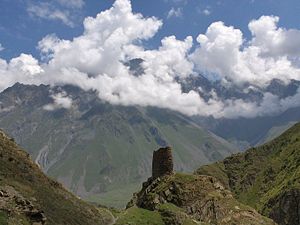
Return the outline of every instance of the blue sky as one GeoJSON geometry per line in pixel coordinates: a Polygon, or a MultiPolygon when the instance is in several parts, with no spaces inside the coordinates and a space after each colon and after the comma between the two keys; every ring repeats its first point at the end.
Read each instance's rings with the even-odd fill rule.
{"type": "MultiPolygon", "coordinates": [[[[155,16],[163,21],[163,26],[157,34],[149,42],[145,43],[149,48],[154,47],[160,44],[160,40],[165,36],[174,35],[179,39],[184,39],[187,35],[191,35],[195,38],[200,33],[204,33],[209,25],[215,21],[223,21],[227,25],[231,25],[242,30],[245,37],[248,38],[250,33],[247,27],[250,20],[259,18],[262,15],[275,15],[280,17],[279,26],[287,28],[300,28],[300,0],[153,0],[149,1],[143,0],[132,0],[133,11],[142,13],[145,17],[155,16]],[[168,14],[172,8],[179,14],[168,17],[168,14]]],[[[65,39],[70,39],[81,34],[83,30],[82,22],[85,17],[90,16],[94,17],[99,12],[109,8],[113,4],[113,0],[94,0],[84,1],[84,4],[79,7],[69,7],[54,0],[48,1],[26,0],[0,0],[0,42],[4,50],[0,51],[0,56],[5,59],[9,59],[17,56],[23,52],[39,58],[39,54],[36,48],[37,44],[42,38],[48,34],[55,33],[59,37],[65,39]],[[41,2],[51,4],[53,9],[57,9],[63,12],[69,12],[72,22],[72,26],[65,24],[62,20],[45,18],[30,14],[28,9],[32,6],[41,4],[41,2]]]]}

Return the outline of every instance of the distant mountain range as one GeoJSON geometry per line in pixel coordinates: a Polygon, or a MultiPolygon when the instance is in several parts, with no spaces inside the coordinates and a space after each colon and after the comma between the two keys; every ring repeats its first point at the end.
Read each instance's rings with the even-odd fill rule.
{"type": "Polygon", "coordinates": [[[223,139],[203,128],[187,117],[175,112],[153,108],[114,106],[100,100],[95,92],[85,92],[78,88],[72,86],[56,87],[15,84],[0,94],[1,109],[0,116],[0,127],[10,134],[23,147],[27,149],[34,159],[47,174],[55,178],[76,194],[91,201],[100,200],[104,204],[123,207],[133,192],[139,187],[140,183],[150,175],[151,161],[152,150],[162,146],[170,145],[173,147],[177,171],[192,171],[201,165],[219,160],[237,151],[237,148],[223,139]],[[62,93],[72,100],[72,106],[68,108],[54,108],[49,110],[45,107],[54,104],[51,97],[57,93],[62,93]]]}

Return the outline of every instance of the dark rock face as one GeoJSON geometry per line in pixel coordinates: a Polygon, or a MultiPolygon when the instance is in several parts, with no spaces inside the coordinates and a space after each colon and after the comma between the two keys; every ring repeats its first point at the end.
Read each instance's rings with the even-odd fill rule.
{"type": "Polygon", "coordinates": [[[173,164],[172,149],[169,147],[165,147],[167,148],[161,148],[156,151],[153,152],[152,169],[152,178],[156,179],[155,178],[167,175],[171,175],[173,172],[173,164]]]}
{"type": "Polygon", "coordinates": [[[292,190],[287,191],[279,196],[275,199],[271,200],[269,203],[272,209],[269,216],[276,222],[280,225],[299,225],[300,223],[300,190],[294,189],[292,190]]]}

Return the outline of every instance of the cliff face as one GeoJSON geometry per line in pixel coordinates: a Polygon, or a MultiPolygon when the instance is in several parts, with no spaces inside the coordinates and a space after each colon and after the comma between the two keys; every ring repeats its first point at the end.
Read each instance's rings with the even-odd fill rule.
{"type": "Polygon", "coordinates": [[[300,224],[299,196],[300,190],[300,122],[291,128],[279,137],[268,143],[259,147],[250,149],[242,154],[237,154],[229,157],[220,162],[199,168],[196,172],[196,174],[213,176],[220,180],[224,186],[230,189],[238,200],[257,209],[260,213],[273,219],[280,225],[296,225],[300,224]]]}

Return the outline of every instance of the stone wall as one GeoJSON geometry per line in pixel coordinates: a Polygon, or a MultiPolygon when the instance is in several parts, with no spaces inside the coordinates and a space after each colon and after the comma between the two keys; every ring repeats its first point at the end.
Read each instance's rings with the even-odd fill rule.
{"type": "Polygon", "coordinates": [[[164,147],[166,148],[161,148],[156,151],[153,152],[152,167],[152,178],[155,178],[160,177],[166,175],[171,175],[173,172],[173,164],[172,149],[169,147],[164,147]]]}

